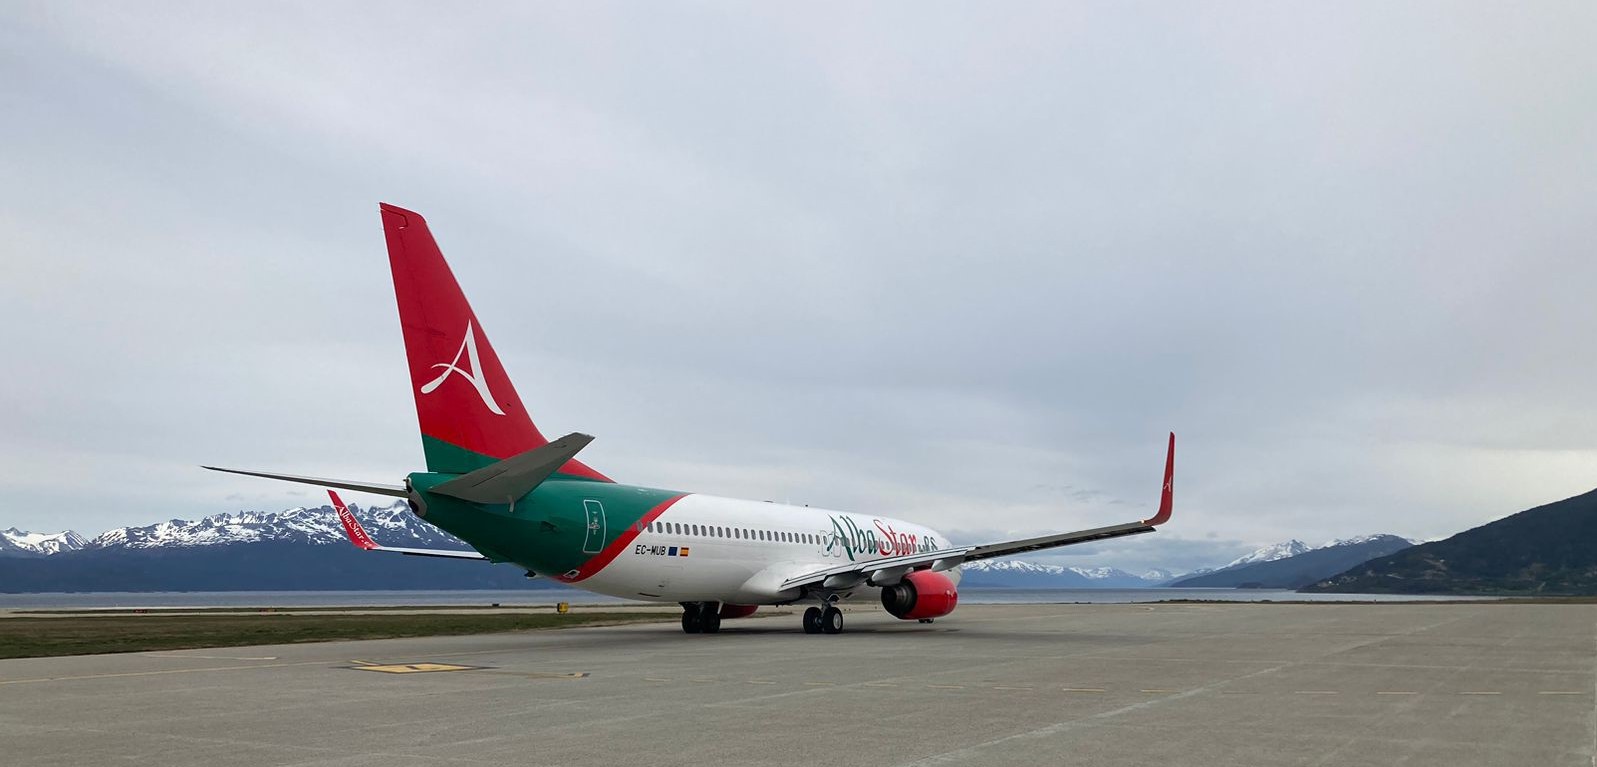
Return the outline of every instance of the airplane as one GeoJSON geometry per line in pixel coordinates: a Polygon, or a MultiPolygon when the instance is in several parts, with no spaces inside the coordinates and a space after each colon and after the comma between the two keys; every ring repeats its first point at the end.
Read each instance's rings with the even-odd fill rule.
{"type": "Polygon", "coordinates": [[[895,618],[929,623],[955,611],[962,563],[1152,532],[1172,515],[1175,435],[1170,433],[1158,510],[1147,519],[1084,530],[976,545],[953,545],[944,534],[920,524],[875,513],[855,513],[620,484],[575,457],[594,437],[576,432],[549,442],[534,424],[421,215],[387,203],[379,204],[427,470],[409,473],[399,485],[206,466],[211,470],[327,487],[350,541],[368,551],[513,563],[528,573],[609,596],[682,605],[681,629],[688,634],[717,634],[723,620],[749,616],[761,606],[807,604],[801,623],[806,634],[840,634],[843,628],[842,601],[876,599],[895,618]],[[376,545],[333,491],[339,489],[402,498],[417,516],[464,541],[473,551],[397,548],[376,545]]]}

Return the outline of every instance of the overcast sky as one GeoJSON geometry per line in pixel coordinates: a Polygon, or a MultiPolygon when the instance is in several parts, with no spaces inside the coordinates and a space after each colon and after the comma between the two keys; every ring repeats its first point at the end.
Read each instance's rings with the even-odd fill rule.
{"type": "Polygon", "coordinates": [[[1597,487],[1597,4],[1581,3],[1110,3],[836,5],[307,3],[3,3],[0,12],[0,527],[85,531],[228,511],[323,503],[318,491],[197,470],[201,462],[393,482],[422,463],[376,202],[389,201],[425,214],[530,410],[545,432],[596,434],[583,460],[624,482],[913,517],[967,541],[1136,520],[1156,503],[1165,432],[1179,433],[1176,519],[1158,535],[1059,552],[1066,564],[1191,567],[1222,561],[1260,544],[1385,532],[1430,539],[1597,487]]]}

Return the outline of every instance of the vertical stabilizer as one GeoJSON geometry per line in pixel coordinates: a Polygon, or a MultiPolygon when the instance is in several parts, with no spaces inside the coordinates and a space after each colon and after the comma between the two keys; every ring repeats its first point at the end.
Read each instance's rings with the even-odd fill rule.
{"type": "MultiPolygon", "coordinates": [[[[534,425],[430,232],[423,216],[385,203],[380,207],[428,471],[463,474],[545,445],[549,443],[534,425]]],[[[603,481],[609,478],[573,459],[560,468],[560,475],[603,481]]]]}

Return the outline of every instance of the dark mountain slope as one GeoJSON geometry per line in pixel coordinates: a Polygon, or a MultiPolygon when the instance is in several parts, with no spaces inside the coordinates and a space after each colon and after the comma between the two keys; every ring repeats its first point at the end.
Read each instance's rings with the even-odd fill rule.
{"type": "Polygon", "coordinates": [[[1302,590],[1350,593],[1475,594],[1597,594],[1597,489],[1588,493],[1521,512],[1440,541],[1420,545],[1360,565],[1302,590]]]}

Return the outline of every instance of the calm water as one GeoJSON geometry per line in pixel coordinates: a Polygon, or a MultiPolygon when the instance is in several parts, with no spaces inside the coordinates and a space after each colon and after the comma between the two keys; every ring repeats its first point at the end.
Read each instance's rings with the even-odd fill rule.
{"type": "MultiPolygon", "coordinates": [[[[577,604],[623,603],[627,601],[570,589],[502,591],[480,590],[400,591],[121,592],[0,594],[0,608],[70,608],[229,607],[250,606],[285,607],[446,605],[486,605],[523,606],[550,605],[561,600],[577,604]]],[[[1106,603],[1131,603],[1183,599],[1249,602],[1268,601],[1450,601],[1476,599],[1469,597],[1396,595],[1300,594],[1291,591],[1214,589],[1026,589],[976,588],[960,590],[960,601],[967,604],[1106,603]]]]}

